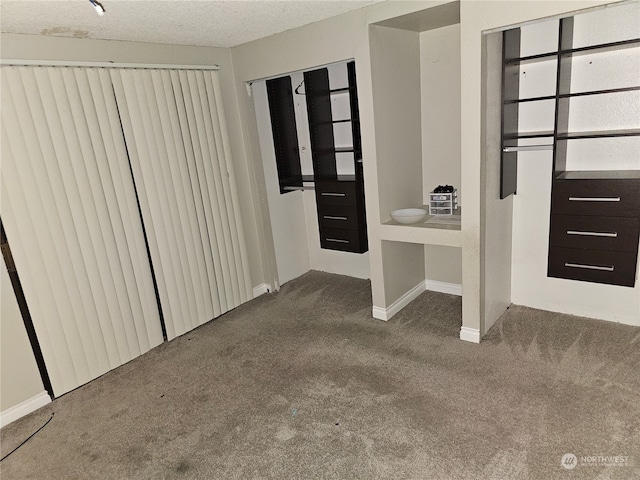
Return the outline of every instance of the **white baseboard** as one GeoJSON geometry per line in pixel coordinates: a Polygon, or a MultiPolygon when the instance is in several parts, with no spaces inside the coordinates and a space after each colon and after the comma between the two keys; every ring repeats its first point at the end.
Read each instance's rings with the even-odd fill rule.
{"type": "Polygon", "coordinates": [[[462,296],[462,284],[457,284],[432,280],[425,280],[425,289],[427,290],[460,296],[462,296]]]}
{"type": "Polygon", "coordinates": [[[266,283],[263,283],[253,288],[253,294],[254,298],[256,298],[261,295],[272,291],[272,289],[271,285],[266,283]]]}
{"type": "Polygon", "coordinates": [[[372,309],[372,316],[377,319],[386,321],[390,318],[387,317],[387,309],[386,309],[382,307],[373,306],[372,309]]]}
{"type": "Polygon", "coordinates": [[[423,281],[417,285],[403,295],[391,305],[387,308],[374,306],[372,310],[372,315],[374,318],[386,321],[390,320],[394,315],[425,291],[425,282],[423,281]]]}
{"type": "Polygon", "coordinates": [[[373,306],[372,315],[374,318],[386,321],[390,319],[397,313],[426,290],[455,295],[462,296],[462,285],[432,280],[424,280],[407,292],[388,308],[373,306]]]}
{"type": "Polygon", "coordinates": [[[0,428],[1,428],[26,415],[48,404],[52,401],[49,395],[46,391],[42,391],[41,393],[14,406],[0,413],[0,428]]]}
{"type": "Polygon", "coordinates": [[[478,344],[480,343],[480,333],[479,329],[476,329],[462,326],[460,332],[460,339],[466,341],[478,344]]]}

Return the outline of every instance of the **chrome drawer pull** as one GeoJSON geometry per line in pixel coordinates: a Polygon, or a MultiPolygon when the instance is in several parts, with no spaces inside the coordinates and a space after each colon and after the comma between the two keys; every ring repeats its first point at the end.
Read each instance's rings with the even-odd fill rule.
{"type": "Polygon", "coordinates": [[[324,219],[337,220],[341,220],[345,221],[349,219],[348,218],[343,216],[336,216],[324,215],[323,217],[324,219]]]}
{"type": "Polygon", "coordinates": [[[340,243],[346,243],[346,244],[350,243],[348,240],[340,239],[326,238],[325,240],[329,242],[340,243]]]}
{"type": "Polygon", "coordinates": [[[620,202],[622,198],[618,197],[568,197],[569,201],[593,202],[620,202]]]}
{"type": "Polygon", "coordinates": [[[601,232],[578,231],[569,230],[565,232],[569,235],[591,236],[598,237],[604,237],[617,238],[618,235],[616,231],[615,233],[601,232]]]}
{"type": "Polygon", "coordinates": [[[565,267],[578,268],[594,270],[613,272],[614,270],[614,266],[598,266],[581,264],[569,263],[565,263],[564,265],[565,267]]]}
{"type": "Polygon", "coordinates": [[[324,196],[342,197],[346,197],[346,193],[336,193],[326,192],[322,192],[321,195],[324,196]]]}

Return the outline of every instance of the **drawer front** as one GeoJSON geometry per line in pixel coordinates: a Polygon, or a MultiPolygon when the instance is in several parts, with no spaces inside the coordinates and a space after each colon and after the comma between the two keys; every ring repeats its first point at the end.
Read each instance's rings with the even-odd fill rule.
{"type": "Polygon", "coordinates": [[[635,283],[637,258],[637,253],[616,252],[555,247],[550,247],[549,252],[548,276],[553,277],[607,284],[633,287],[635,283]]]}
{"type": "Polygon", "coordinates": [[[336,229],[341,229],[358,230],[358,219],[357,208],[354,206],[318,205],[318,220],[321,228],[336,229]]]}
{"type": "Polygon", "coordinates": [[[315,185],[317,205],[323,205],[356,206],[356,190],[355,182],[351,181],[317,181],[315,185]]]}
{"type": "Polygon", "coordinates": [[[640,180],[630,179],[613,180],[609,179],[599,179],[597,180],[557,180],[553,182],[552,203],[551,214],[612,216],[619,217],[640,217],[640,180]]]}
{"type": "Polygon", "coordinates": [[[561,247],[627,252],[633,253],[637,251],[638,247],[640,228],[640,218],[609,217],[585,216],[551,215],[550,245],[561,247]]]}
{"type": "Polygon", "coordinates": [[[359,232],[355,230],[320,228],[320,238],[321,248],[327,249],[361,253],[362,247],[360,243],[359,232]]]}

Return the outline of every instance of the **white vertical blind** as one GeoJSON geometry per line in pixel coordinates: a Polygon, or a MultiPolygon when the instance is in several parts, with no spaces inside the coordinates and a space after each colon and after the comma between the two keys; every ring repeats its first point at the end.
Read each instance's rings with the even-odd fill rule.
{"type": "Polygon", "coordinates": [[[57,397],[162,343],[158,310],[124,140],[108,71],[100,69],[2,66],[2,123],[2,194],[1,213],[54,391],[57,397]]]}
{"type": "Polygon", "coordinates": [[[224,115],[217,72],[181,70],[139,70],[115,69],[110,71],[144,219],[165,322],[168,339],[173,339],[252,298],[246,248],[224,115]]]}

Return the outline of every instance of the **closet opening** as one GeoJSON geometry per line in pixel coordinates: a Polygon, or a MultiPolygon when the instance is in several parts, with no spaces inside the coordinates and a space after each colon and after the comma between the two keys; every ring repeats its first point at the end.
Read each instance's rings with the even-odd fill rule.
{"type": "Polygon", "coordinates": [[[357,87],[356,63],[351,59],[305,70],[284,73],[276,77],[250,82],[253,96],[270,212],[279,280],[282,284],[310,270],[317,270],[369,279],[368,241],[365,206],[365,192],[362,155],[357,87]]]}

